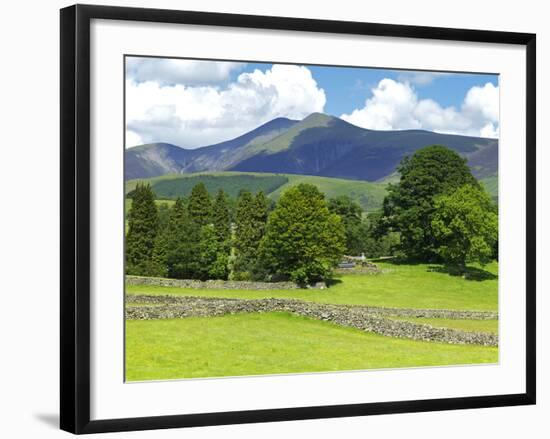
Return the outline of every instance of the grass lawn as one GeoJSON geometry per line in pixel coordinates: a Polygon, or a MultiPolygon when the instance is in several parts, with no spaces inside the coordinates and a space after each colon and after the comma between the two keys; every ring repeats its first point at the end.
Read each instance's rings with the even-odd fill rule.
{"type": "Polygon", "coordinates": [[[392,317],[392,319],[422,324],[428,324],[434,327],[441,327],[471,332],[477,332],[498,333],[498,320],[466,320],[448,319],[436,318],[392,317]]]}
{"type": "Polygon", "coordinates": [[[324,303],[365,305],[404,308],[422,308],[468,310],[496,311],[498,307],[498,264],[494,262],[484,267],[484,280],[472,280],[438,271],[440,266],[428,264],[402,265],[389,262],[376,262],[384,272],[378,275],[350,274],[339,275],[333,285],[324,290],[274,290],[263,291],[253,290],[225,290],[187,289],[171,287],[143,286],[129,285],[125,288],[128,294],[207,296],[216,297],[235,297],[249,299],[272,297],[281,298],[293,298],[320,302],[324,303]]]}
{"type": "Polygon", "coordinates": [[[264,314],[242,314],[219,317],[140,321],[126,321],[126,379],[130,381],[267,374],[405,367],[484,363],[494,363],[498,361],[498,348],[469,345],[455,345],[390,338],[285,313],[268,313],[264,314]]]}

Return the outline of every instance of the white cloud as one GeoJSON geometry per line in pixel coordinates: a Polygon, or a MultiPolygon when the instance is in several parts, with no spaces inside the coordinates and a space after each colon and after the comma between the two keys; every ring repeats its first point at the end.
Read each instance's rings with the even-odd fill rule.
{"type": "Polygon", "coordinates": [[[420,124],[413,116],[413,111],[416,105],[416,95],[410,86],[387,78],[380,81],[376,88],[372,89],[373,96],[367,100],[364,108],[355,110],[350,114],[343,114],[341,118],[356,125],[375,130],[386,130],[412,128],[420,128],[420,124]]]}
{"type": "Polygon", "coordinates": [[[137,82],[153,81],[165,85],[186,84],[184,85],[201,84],[212,84],[221,82],[228,79],[232,71],[243,68],[246,64],[233,62],[223,62],[196,60],[175,59],[169,58],[154,58],[128,57],[126,60],[126,79],[131,79],[137,82]]]}
{"type": "Polygon", "coordinates": [[[236,137],[276,117],[287,117],[299,120],[313,112],[322,112],[326,101],[324,90],[320,89],[307,68],[293,65],[274,65],[266,71],[254,70],[253,72],[241,73],[235,81],[222,88],[211,85],[188,86],[180,84],[168,85],[154,81],[138,82],[127,78],[126,85],[127,147],[134,146],[139,138],[139,143],[166,142],[189,148],[211,144],[236,137]]]}
{"type": "Polygon", "coordinates": [[[367,99],[363,108],[355,110],[349,114],[343,114],[341,118],[351,123],[369,129],[386,130],[422,129],[444,133],[488,137],[499,137],[499,87],[487,82],[483,87],[475,86],[468,91],[460,108],[451,107],[443,107],[433,99],[419,99],[415,90],[409,82],[401,82],[385,78],[372,90],[372,97],[367,99]]]}
{"type": "Polygon", "coordinates": [[[463,104],[463,111],[469,115],[481,117],[492,122],[498,122],[499,116],[499,88],[490,83],[486,83],[483,87],[475,86],[468,91],[463,104]]]}
{"type": "Polygon", "coordinates": [[[433,72],[411,71],[403,72],[399,75],[398,79],[402,82],[406,82],[417,85],[422,86],[427,85],[431,83],[438,78],[444,76],[448,76],[454,74],[447,72],[433,72]]]}

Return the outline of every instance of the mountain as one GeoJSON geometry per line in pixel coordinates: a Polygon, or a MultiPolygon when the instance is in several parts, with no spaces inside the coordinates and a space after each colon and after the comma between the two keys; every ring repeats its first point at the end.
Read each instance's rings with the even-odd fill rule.
{"type": "Polygon", "coordinates": [[[179,173],[181,169],[181,163],[185,161],[192,151],[184,149],[174,145],[166,143],[151,143],[127,149],[125,153],[125,180],[137,178],[141,178],[162,175],[172,173],[179,173]]]}
{"type": "Polygon", "coordinates": [[[292,127],[297,121],[284,118],[277,118],[243,135],[231,140],[196,149],[186,149],[166,143],[153,143],[130,148],[125,151],[125,179],[145,178],[174,173],[182,173],[202,171],[218,171],[226,169],[238,162],[246,150],[269,141],[292,127]]]}
{"type": "Polygon", "coordinates": [[[474,175],[479,179],[495,175],[498,171],[498,140],[493,139],[443,134],[420,130],[380,131],[364,129],[334,117],[319,113],[314,113],[299,122],[283,118],[275,119],[233,140],[192,150],[188,150],[165,144],[144,145],[126,150],[126,179],[143,178],[172,173],[227,171],[294,174],[358,180],[377,181],[395,177],[395,170],[402,158],[427,145],[440,144],[453,149],[467,159],[474,175]]]}

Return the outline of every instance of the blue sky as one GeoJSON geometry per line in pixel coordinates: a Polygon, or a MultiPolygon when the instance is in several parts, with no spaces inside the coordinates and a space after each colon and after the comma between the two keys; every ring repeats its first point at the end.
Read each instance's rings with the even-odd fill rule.
{"type": "MultiPolygon", "coordinates": [[[[349,67],[308,66],[317,82],[324,89],[327,96],[327,103],[325,107],[325,113],[339,117],[341,114],[350,112],[364,104],[365,100],[372,95],[371,91],[383,78],[389,78],[397,81],[401,79],[411,79],[417,74],[425,74],[430,72],[425,72],[371,68],[349,67]]],[[[439,77],[426,83],[413,83],[420,99],[430,98],[445,106],[460,106],[468,90],[474,86],[484,85],[489,82],[496,86],[498,85],[498,75],[490,74],[473,74],[457,73],[439,77]]],[[[255,69],[265,70],[271,68],[272,64],[265,64],[251,63],[246,65],[246,70],[251,71],[255,69]]]]}
{"type": "Polygon", "coordinates": [[[127,57],[126,62],[126,81],[127,147],[149,142],[168,142],[190,149],[234,138],[276,117],[300,119],[313,112],[324,112],[365,128],[382,130],[419,129],[456,134],[498,138],[499,124],[499,93],[498,74],[439,73],[370,68],[231,62],[154,58],[127,57]]]}

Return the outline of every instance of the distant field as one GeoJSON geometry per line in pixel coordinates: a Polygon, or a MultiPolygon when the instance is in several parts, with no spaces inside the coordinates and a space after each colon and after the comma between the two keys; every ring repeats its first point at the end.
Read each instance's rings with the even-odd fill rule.
{"type": "Polygon", "coordinates": [[[268,313],[264,314],[241,314],[219,317],[191,318],[168,320],[126,320],[126,380],[131,381],[270,374],[374,369],[379,368],[412,367],[484,363],[494,363],[498,361],[498,348],[472,345],[456,345],[391,338],[285,313],[268,313]]]}
{"type": "MultiPolygon", "coordinates": [[[[174,204],[174,200],[155,200],[155,204],[156,202],[157,206],[164,205],[170,206],[174,204]]],[[[126,215],[128,213],[130,208],[131,208],[132,203],[132,199],[126,198],[125,201],[125,211],[126,215]]]]}
{"type": "Polygon", "coordinates": [[[126,290],[128,294],[201,296],[220,297],[233,297],[251,299],[271,297],[280,298],[290,298],[327,303],[407,308],[421,308],[463,310],[496,311],[498,307],[498,264],[494,262],[485,267],[483,280],[469,280],[440,271],[441,267],[437,265],[423,264],[409,265],[393,264],[389,262],[376,262],[384,272],[378,275],[348,274],[337,276],[335,284],[324,290],[305,289],[301,290],[275,290],[263,291],[255,290],[195,289],[134,285],[127,285],[126,290]]]}
{"type": "Polygon", "coordinates": [[[384,184],[325,177],[284,174],[254,173],[241,172],[220,172],[216,173],[178,174],[139,180],[131,180],[126,182],[126,193],[131,192],[139,181],[149,182],[158,198],[174,199],[178,197],[187,197],[190,193],[193,186],[199,182],[203,182],[212,196],[221,188],[231,196],[236,197],[241,189],[246,189],[252,192],[263,191],[270,199],[277,200],[285,189],[301,183],[309,183],[315,185],[330,198],[346,194],[359,203],[364,210],[372,211],[381,207],[386,191],[384,184]]]}

